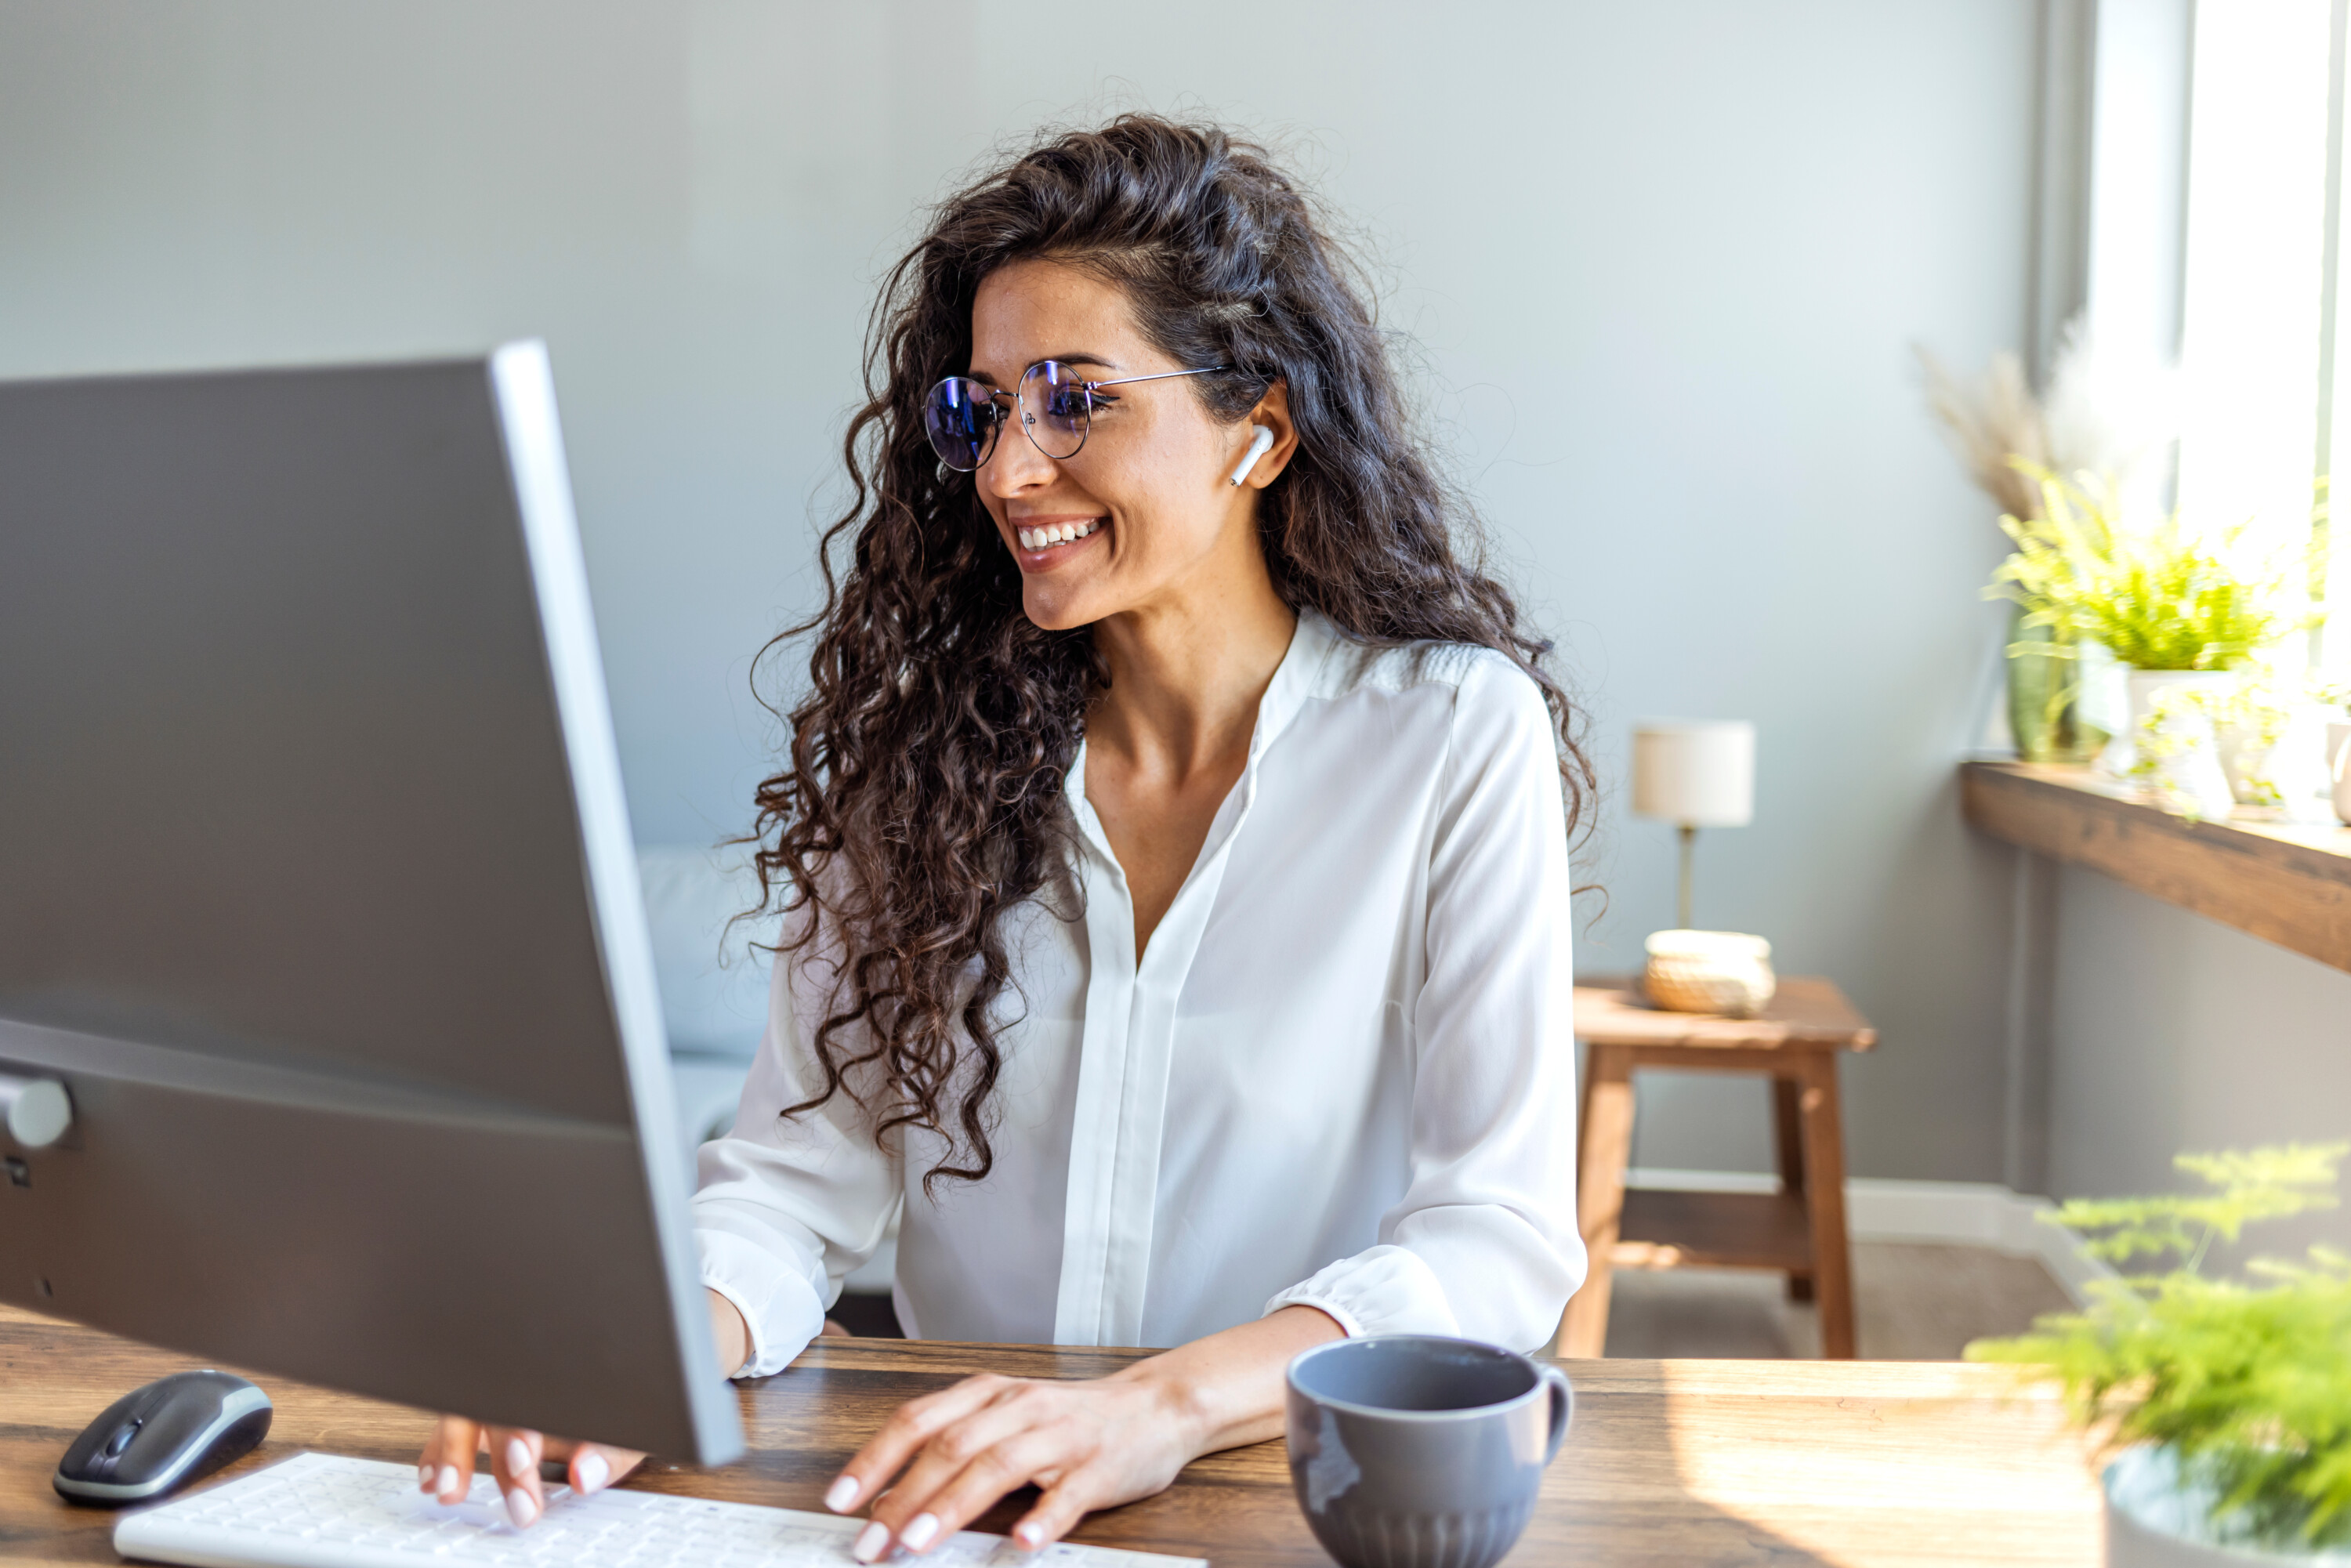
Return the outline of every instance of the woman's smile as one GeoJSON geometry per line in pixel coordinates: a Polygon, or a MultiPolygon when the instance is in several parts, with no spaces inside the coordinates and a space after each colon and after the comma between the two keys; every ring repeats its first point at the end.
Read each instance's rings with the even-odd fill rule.
{"type": "Polygon", "coordinates": [[[1009,518],[1016,543],[1015,557],[1024,572],[1049,570],[1060,567],[1077,553],[1077,547],[1098,536],[1106,537],[1110,528],[1107,516],[1054,514],[1009,518]]]}

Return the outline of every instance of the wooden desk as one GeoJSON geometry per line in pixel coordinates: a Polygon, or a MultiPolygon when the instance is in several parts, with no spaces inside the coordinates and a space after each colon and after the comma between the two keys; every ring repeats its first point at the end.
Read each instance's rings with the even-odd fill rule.
{"type": "MultiPolygon", "coordinates": [[[[1566,1364],[1579,1393],[1575,1426],[1547,1477],[1541,1508],[1507,1563],[1736,1565],[2095,1564],[2102,1556],[2100,1512],[2094,1476],[2053,1396],[2012,1394],[2001,1369],[1965,1364],[1611,1361],[1566,1364]]],[[[1118,1367],[1142,1353],[855,1340],[821,1341],[788,1372],[743,1388],[749,1455],[717,1471],[652,1462],[634,1486],[813,1511],[836,1469],[897,1402],[981,1369],[1038,1376],[1084,1376],[1118,1367]]],[[[79,1427],[128,1388],[199,1362],[0,1306],[0,1559],[30,1564],[111,1563],[110,1514],[67,1506],[47,1484],[57,1456],[79,1427]]],[[[1293,1502],[1282,1446],[1275,1442],[1202,1458],[1161,1496],[1089,1518],[1074,1539],[1207,1557],[1220,1568],[1328,1564],[1293,1502]]],[[[429,1423],[419,1412],[261,1377],[278,1406],[270,1441],[229,1475],[306,1448],[412,1463],[429,1423]]],[[[1008,1527],[1001,1512],[981,1528],[1008,1527]]]]}

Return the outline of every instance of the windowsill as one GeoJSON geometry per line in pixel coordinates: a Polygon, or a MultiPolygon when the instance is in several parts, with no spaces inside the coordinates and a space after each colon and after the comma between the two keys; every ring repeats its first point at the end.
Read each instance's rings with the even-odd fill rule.
{"type": "Polygon", "coordinates": [[[1979,761],[1960,768],[1962,809],[1968,821],[1984,832],[2053,859],[2090,867],[2147,894],[2351,972],[2351,828],[2265,821],[2241,810],[2226,819],[2192,820],[2156,803],[2136,789],[2080,768],[1979,761]]]}

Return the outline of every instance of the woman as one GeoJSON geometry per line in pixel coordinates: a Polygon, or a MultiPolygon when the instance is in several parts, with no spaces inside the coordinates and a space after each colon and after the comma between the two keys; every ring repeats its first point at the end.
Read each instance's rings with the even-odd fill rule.
{"type": "MultiPolygon", "coordinates": [[[[1338,1335],[1414,1330],[1539,1346],[1583,1273],[1573,1214],[1568,836],[1590,788],[1564,698],[1503,589],[1458,553],[1467,517],[1420,453],[1373,316],[1297,187],[1259,150],[1212,129],[1134,116],[1048,141],[944,204],[877,306],[867,403],[849,430],[851,564],[829,587],[786,768],[759,790],[762,881],[788,884],[768,1030],[731,1135],[703,1149],[697,1224],[722,1363],[738,1376],[778,1373],[820,1331],[823,1311],[904,1207],[894,1301],[910,1334],[967,1340],[1177,1346],[1097,1382],[976,1378],[899,1409],[835,1480],[827,1505],[872,1512],[855,1555],[925,1551],[1024,1484],[1042,1489],[1014,1537],[1041,1549],[1092,1511],[1158,1491],[1199,1454],[1276,1435],[1285,1362],[1338,1335]]],[[[576,1488],[605,1486],[638,1456],[447,1419],[423,1456],[423,1489],[457,1496],[484,1440],[517,1523],[538,1516],[540,1454],[568,1452],[576,1488]]]]}

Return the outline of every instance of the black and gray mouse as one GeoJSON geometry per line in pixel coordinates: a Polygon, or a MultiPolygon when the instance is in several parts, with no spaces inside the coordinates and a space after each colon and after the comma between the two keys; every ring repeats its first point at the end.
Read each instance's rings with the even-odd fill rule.
{"type": "Polygon", "coordinates": [[[242,1379],[214,1370],[177,1374],[139,1388],[110,1406],[69,1445],[52,1479],[55,1490],[70,1500],[110,1507],[161,1498],[217,1469],[257,1447],[270,1427],[274,1408],[263,1390],[242,1379]]]}

